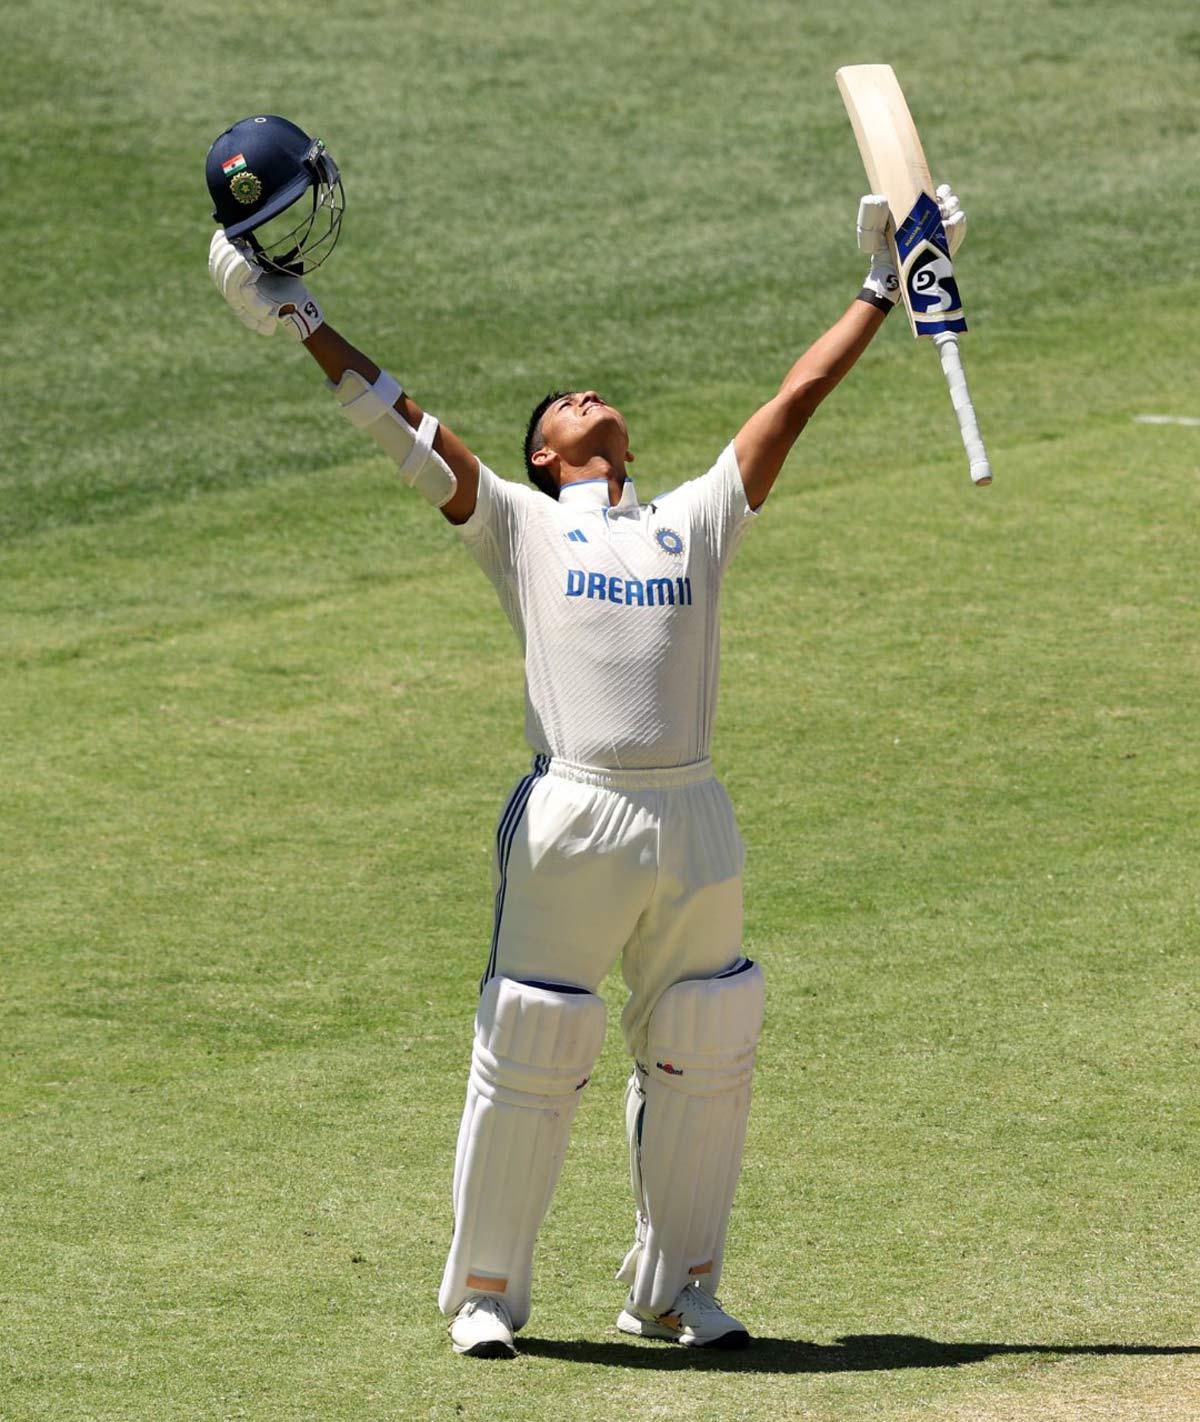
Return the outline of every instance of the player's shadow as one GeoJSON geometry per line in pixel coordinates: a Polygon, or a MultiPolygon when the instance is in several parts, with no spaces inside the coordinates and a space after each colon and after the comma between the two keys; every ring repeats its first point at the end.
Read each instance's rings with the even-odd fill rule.
{"type": "Polygon", "coordinates": [[[517,1345],[523,1354],[597,1365],[668,1370],[701,1368],[732,1372],[767,1373],[825,1373],[960,1367],[1000,1355],[1035,1354],[1048,1356],[1163,1356],[1200,1355],[1200,1346],[1172,1346],[1124,1344],[1071,1345],[973,1342],[945,1342],[919,1336],[899,1334],[847,1335],[828,1345],[779,1338],[756,1337],[748,1349],[732,1352],[680,1348],[672,1343],[547,1339],[520,1335],[517,1345]]]}

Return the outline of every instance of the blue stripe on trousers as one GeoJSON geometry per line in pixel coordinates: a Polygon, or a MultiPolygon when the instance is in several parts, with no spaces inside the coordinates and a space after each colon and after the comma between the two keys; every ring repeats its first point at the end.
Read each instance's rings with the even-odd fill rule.
{"type": "Polygon", "coordinates": [[[742,956],[730,967],[715,975],[712,980],[731,978],[749,970],[754,967],[754,961],[742,956]]]}
{"type": "Polygon", "coordinates": [[[494,975],[500,930],[507,886],[507,870],[513,841],[526,806],[536,784],[548,771],[550,757],[540,754],[535,757],[532,771],[519,782],[502,814],[497,831],[497,853],[499,872],[499,884],[496,894],[493,932],[487,966],[480,983],[480,991],[494,975]]]}

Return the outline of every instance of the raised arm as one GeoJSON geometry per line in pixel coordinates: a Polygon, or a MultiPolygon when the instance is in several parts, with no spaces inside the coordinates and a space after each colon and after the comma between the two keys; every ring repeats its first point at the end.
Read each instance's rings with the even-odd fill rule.
{"type": "MultiPolygon", "coordinates": [[[[817,408],[855,364],[899,298],[899,281],[887,236],[889,209],[885,198],[871,194],[860,201],[856,234],[859,247],[872,261],[864,286],[843,316],[806,351],[787,374],[776,396],[753,414],[736,436],[734,445],[749,505],[756,509],[765,501],[791,448],[817,408]]],[[[966,216],[949,186],[937,188],[937,200],[953,255],[966,231],[966,216]]]]}
{"type": "MultiPolygon", "coordinates": [[[[432,446],[453,473],[456,487],[448,501],[440,505],[440,511],[451,523],[460,524],[468,520],[475,509],[478,484],[478,460],[463,441],[446,426],[439,422],[432,446]]],[[[374,386],[381,373],[380,368],[327,323],[323,323],[302,342],[333,385],[338,386],[348,371],[357,373],[374,386]]],[[[401,392],[392,407],[414,431],[419,430],[426,412],[405,392],[401,392]]]]}
{"type": "Polygon", "coordinates": [[[887,241],[888,208],[886,199],[871,194],[860,201],[857,232],[859,249],[871,257],[871,266],[863,287],[844,315],[803,354],[788,373],[775,397],[754,413],[737,434],[734,444],[749,506],[756,509],[765,501],[791,448],[817,408],[855,364],[899,298],[899,281],[887,241]]]}
{"type": "Polygon", "coordinates": [[[271,335],[277,327],[301,342],[328,378],[343,414],[354,424],[372,436],[398,464],[402,476],[434,503],[451,523],[462,524],[474,513],[478,487],[478,459],[450,429],[431,418],[390,376],[326,322],[320,305],[300,279],[264,272],[254,262],[248,249],[217,232],[211,242],[209,264],[214,283],[243,323],[260,334],[271,335]]]}
{"type": "Polygon", "coordinates": [[[857,297],[840,319],[803,354],[788,373],[775,397],[758,409],[735,436],[734,445],[749,507],[757,509],[766,499],[791,448],[819,405],[853,366],[884,321],[887,311],[857,297]]]}

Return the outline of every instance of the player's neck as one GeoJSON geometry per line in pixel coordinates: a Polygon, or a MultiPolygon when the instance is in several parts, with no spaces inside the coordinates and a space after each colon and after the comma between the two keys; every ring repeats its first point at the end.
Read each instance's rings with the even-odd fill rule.
{"type": "Polygon", "coordinates": [[[621,499],[626,479],[624,464],[616,464],[604,455],[595,455],[582,466],[566,466],[561,469],[559,480],[560,491],[574,484],[604,480],[608,485],[610,505],[615,506],[621,499]]]}

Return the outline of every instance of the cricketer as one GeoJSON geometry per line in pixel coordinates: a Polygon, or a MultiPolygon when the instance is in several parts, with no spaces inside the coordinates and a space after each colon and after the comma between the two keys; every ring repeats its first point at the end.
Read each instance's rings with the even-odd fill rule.
{"type": "MultiPolygon", "coordinates": [[[[478,1358],[510,1358],[530,1313],[532,1252],[561,1168],[574,1115],[603,1043],[607,1014],[597,989],[618,959],[628,991],[621,1024],[632,1063],[625,1103],[635,1213],[632,1241],[617,1276],[628,1290],[616,1324],[625,1333],[701,1348],[744,1348],[749,1331],[718,1299],[727,1227],[739,1174],[765,997],[762,968],[742,953],[743,839],[709,756],[717,700],[720,596],[726,571],[805,425],[870,343],[899,295],[883,198],[862,199],[857,242],[871,262],[864,284],[843,315],[793,364],[776,393],[747,418],[707,471],[644,503],[630,476],[630,436],[625,417],[596,389],[557,391],[537,403],[524,436],[526,486],[498,477],[389,375],[334,330],[303,280],[337,242],[345,202],[339,173],[323,145],[283,118],[258,114],[225,130],[210,148],[206,171],[217,223],[208,263],[217,288],[244,324],[265,336],[282,326],[321,366],[339,411],[395,460],[402,480],[441,512],[492,585],[524,651],[526,735],[533,766],[511,791],[497,826],[493,863],[494,927],[486,950],[452,1184],[454,1231],[438,1298],[455,1352],[478,1358]]],[[[961,232],[963,219],[954,195],[942,189],[942,217],[961,232]]]]}

